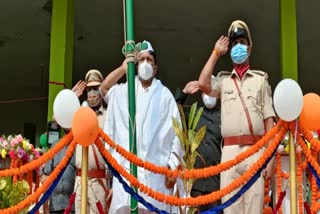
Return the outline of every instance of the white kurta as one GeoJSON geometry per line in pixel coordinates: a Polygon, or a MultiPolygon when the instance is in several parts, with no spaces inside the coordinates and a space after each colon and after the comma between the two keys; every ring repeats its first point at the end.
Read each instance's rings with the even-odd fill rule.
{"type": "MultiPolygon", "coordinates": [[[[150,87],[144,90],[140,82],[136,76],[135,82],[136,94],[136,123],[137,155],[144,160],[149,161],[159,166],[166,166],[170,165],[171,168],[177,168],[179,161],[174,153],[181,157],[183,152],[179,141],[174,132],[172,122],[172,117],[180,118],[179,113],[174,98],[168,89],[158,80],[154,79],[150,87]]],[[[107,118],[105,124],[104,131],[117,143],[129,151],[129,124],[128,101],[127,91],[128,89],[127,83],[115,85],[111,88],[104,99],[108,103],[107,118]]],[[[165,176],[152,173],[142,168],[138,167],[138,180],[148,186],[157,191],[167,194],[172,194],[172,189],[167,189],[165,185],[165,176]]],[[[113,179],[113,196],[109,213],[116,213],[121,207],[130,207],[130,197],[124,190],[122,186],[117,179],[113,179]]],[[[160,209],[166,210],[170,213],[170,206],[159,202],[140,193],[138,193],[148,201],[160,209]]],[[[117,159],[121,166],[125,167],[129,171],[130,167],[129,162],[111,148],[112,155],[117,159]]],[[[138,208],[145,208],[140,203],[138,208]]]]}

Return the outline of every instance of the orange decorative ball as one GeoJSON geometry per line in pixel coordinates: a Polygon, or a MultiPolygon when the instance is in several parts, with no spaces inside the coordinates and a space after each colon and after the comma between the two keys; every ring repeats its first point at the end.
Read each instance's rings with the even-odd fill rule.
{"type": "Polygon", "coordinates": [[[98,133],[99,127],[98,120],[95,112],[89,107],[80,107],[75,114],[72,123],[72,131],[74,138],[76,142],[83,146],[88,146],[94,143],[95,139],[98,137],[98,133]]]}
{"type": "Polygon", "coordinates": [[[319,129],[320,127],[320,98],[317,94],[313,93],[309,93],[305,95],[304,94],[303,100],[304,102],[302,111],[300,117],[300,121],[303,126],[304,127],[309,130],[311,131],[315,131],[319,129]]]}

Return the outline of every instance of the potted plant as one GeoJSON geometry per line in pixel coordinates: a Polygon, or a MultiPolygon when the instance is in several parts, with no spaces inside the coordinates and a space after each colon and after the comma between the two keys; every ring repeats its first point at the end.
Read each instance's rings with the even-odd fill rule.
{"type": "MultiPolygon", "coordinates": [[[[28,194],[30,191],[30,187],[28,183],[24,180],[13,183],[11,177],[7,177],[9,178],[0,178],[0,207],[1,209],[8,208],[17,204],[26,198],[28,194]]],[[[20,213],[27,213],[27,208],[19,212],[20,213]]]]}
{"type": "MultiPolygon", "coordinates": [[[[21,136],[23,135],[9,135],[8,137],[4,136],[0,137],[0,169],[16,168],[29,162],[40,157],[39,150],[34,148],[34,146],[26,139],[21,136]]],[[[24,174],[19,175],[3,178],[5,177],[0,178],[0,209],[8,208],[17,204],[26,198],[28,194],[31,194],[31,188],[33,185],[33,170],[24,174]]],[[[28,208],[19,212],[20,213],[27,213],[28,208]]]]}

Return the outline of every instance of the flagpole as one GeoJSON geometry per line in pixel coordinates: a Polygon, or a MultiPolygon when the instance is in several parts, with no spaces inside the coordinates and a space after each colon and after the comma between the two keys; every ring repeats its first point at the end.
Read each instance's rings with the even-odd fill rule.
{"type": "Polygon", "coordinates": [[[296,151],[295,144],[293,138],[293,136],[291,132],[289,132],[289,146],[290,164],[290,213],[293,214],[297,214],[297,190],[296,175],[297,177],[296,170],[296,151]]]}
{"type": "Polygon", "coordinates": [[[82,157],[81,176],[81,214],[86,214],[87,212],[87,206],[88,186],[88,151],[88,147],[84,146],[82,146],[82,157]]]}
{"type": "MultiPolygon", "coordinates": [[[[128,69],[127,74],[128,80],[128,91],[129,113],[129,130],[130,152],[136,155],[137,151],[136,146],[136,141],[135,118],[136,107],[135,104],[135,72],[134,51],[135,47],[134,38],[134,21],[133,0],[125,0],[125,15],[124,19],[125,27],[126,32],[125,33],[126,47],[125,47],[128,59],[129,57],[132,60],[128,60],[128,69]]],[[[131,196],[131,214],[138,214],[138,204],[136,200],[131,196]]],[[[137,177],[137,166],[131,163],[130,164],[130,173],[137,177]]]]}

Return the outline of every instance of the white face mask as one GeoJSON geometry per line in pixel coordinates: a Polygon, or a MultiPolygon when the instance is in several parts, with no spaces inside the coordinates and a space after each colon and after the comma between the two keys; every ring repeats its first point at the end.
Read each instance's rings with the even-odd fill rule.
{"type": "Polygon", "coordinates": [[[206,108],[211,109],[213,109],[215,106],[217,102],[217,101],[216,97],[211,97],[205,94],[204,93],[203,98],[204,106],[205,104],[206,108]]]}
{"type": "Polygon", "coordinates": [[[87,101],[83,101],[81,106],[85,107],[89,107],[89,105],[87,101]]]}
{"type": "Polygon", "coordinates": [[[138,66],[138,75],[141,79],[145,80],[149,80],[152,76],[153,74],[153,70],[152,65],[145,60],[145,61],[138,66]]]}
{"type": "Polygon", "coordinates": [[[99,91],[97,90],[89,90],[91,91],[87,92],[87,101],[90,107],[94,107],[98,106],[101,102],[102,97],[101,96],[99,91]]]}

